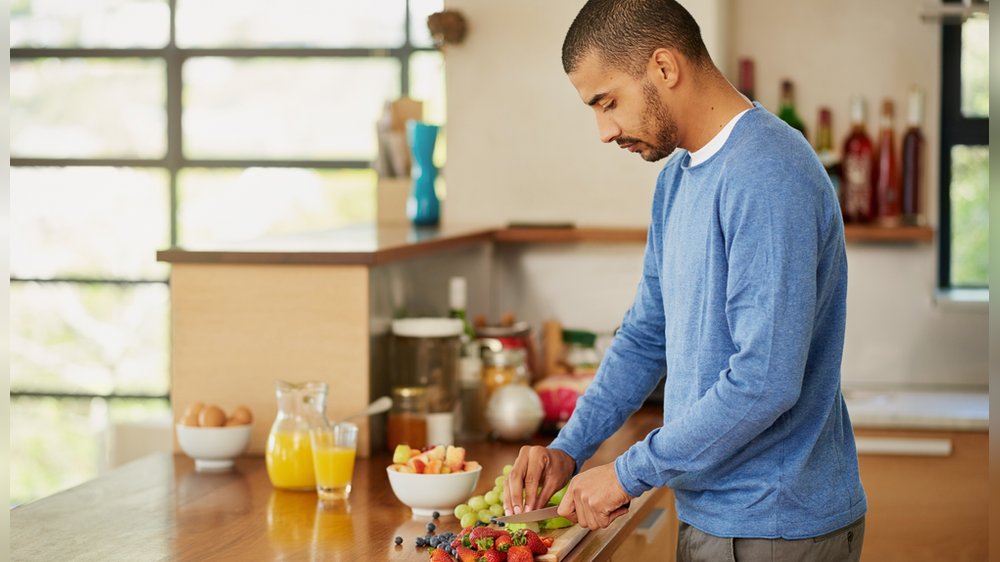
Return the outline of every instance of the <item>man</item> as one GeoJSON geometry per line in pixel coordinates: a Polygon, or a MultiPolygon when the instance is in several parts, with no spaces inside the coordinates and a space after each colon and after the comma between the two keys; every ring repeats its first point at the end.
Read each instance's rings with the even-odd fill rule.
{"type": "Polygon", "coordinates": [[[803,136],[737,92],[712,63],[692,16],[673,0],[589,0],[572,23],[563,46],[563,67],[585,104],[595,110],[600,138],[656,162],[671,155],[657,179],[642,275],[635,298],[591,385],[563,430],[549,447],[523,447],[506,481],[504,503],[509,514],[538,508],[574,474],[558,512],[589,529],[604,528],[627,510],[627,502],[654,487],[673,488],[680,525],[677,560],[859,560],[867,503],[860,481],[852,429],[840,389],[840,371],[846,315],[847,268],[839,203],[825,171],[803,136]],[[611,463],[576,474],[600,444],[625,422],[665,375],[663,424],[611,463]]]}

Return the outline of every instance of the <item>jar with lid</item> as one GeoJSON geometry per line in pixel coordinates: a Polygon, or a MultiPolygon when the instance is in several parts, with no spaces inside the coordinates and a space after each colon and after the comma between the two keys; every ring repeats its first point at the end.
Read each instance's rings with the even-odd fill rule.
{"type": "Polygon", "coordinates": [[[422,387],[397,387],[392,389],[393,405],[388,416],[388,443],[390,450],[394,450],[397,445],[404,444],[416,449],[424,449],[427,445],[427,408],[426,389],[422,387]]]}
{"type": "MultiPolygon", "coordinates": [[[[423,415],[424,433],[424,445],[449,445],[454,443],[454,413],[457,395],[457,375],[459,368],[460,337],[463,333],[463,324],[459,319],[439,318],[412,318],[394,320],[392,325],[393,339],[391,385],[392,391],[406,389],[413,399],[419,393],[420,411],[423,415]]],[[[396,444],[390,436],[390,445],[394,448],[396,444]]],[[[414,443],[406,443],[412,447],[414,443]]]]}
{"type": "Polygon", "coordinates": [[[579,375],[595,374],[601,359],[596,347],[597,334],[584,330],[564,329],[561,334],[564,345],[564,362],[571,373],[579,375]]]}
{"type": "Polygon", "coordinates": [[[526,365],[526,353],[524,348],[486,347],[483,352],[482,382],[484,389],[484,402],[487,403],[497,389],[510,384],[520,384],[525,385],[529,384],[529,375],[526,365]]]}
{"type": "Polygon", "coordinates": [[[328,388],[327,383],[311,382],[296,384],[278,381],[275,390],[278,408],[278,412],[269,434],[265,453],[267,473],[272,484],[275,488],[310,491],[314,490],[316,485],[314,472],[312,447],[310,439],[310,429],[327,424],[325,416],[325,404],[328,388]]]}

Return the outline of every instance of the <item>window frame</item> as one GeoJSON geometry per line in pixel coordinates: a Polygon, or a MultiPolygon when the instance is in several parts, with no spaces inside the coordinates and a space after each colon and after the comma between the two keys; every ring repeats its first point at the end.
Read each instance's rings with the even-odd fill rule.
{"type": "MultiPolygon", "coordinates": [[[[259,58],[333,59],[356,58],[381,58],[396,59],[399,64],[400,95],[407,96],[410,92],[410,56],[418,52],[439,52],[435,46],[413,46],[411,30],[411,0],[400,0],[405,8],[403,45],[397,47],[371,48],[252,47],[196,48],[180,48],[176,42],[176,0],[165,0],[169,10],[169,32],[166,46],[159,48],[10,47],[11,61],[51,58],[62,59],[136,59],[165,61],[166,150],[161,158],[92,158],[10,157],[10,167],[110,167],[163,169],[168,174],[169,206],[169,246],[176,247],[178,239],[178,179],[180,172],[187,168],[240,169],[255,167],[325,169],[369,169],[372,162],[365,160],[331,159],[216,159],[190,158],[184,155],[183,136],[183,65],[188,59],[206,57],[240,59],[259,58]]],[[[10,274],[10,284],[137,285],[161,284],[169,286],[169,279],[140,278],[128,279],[109,277],[20,277],[10,274]]],[[[100,394],[23,391],[11,389],[10,398],[101,398],[115,400],[170,400],[170,393],[142,395],[120,393],[100,394]]]]}
{"type": "MultiPolygon", "coordinates": [[[[941,23],[941,94],[940,117],[939,190],[938,290],[965,289],[988,289],[984,286],[953,285],[951,277],[951,262],[952,254],[951,241],[952,229],[951,212],[952,148],[956,146],[989,146],[989,117],[966,117],[962,112],[962,81],[961,70],[962,48],[962,22],[946,21],[941,23]]],[[[947,0],[949,4],[958,0],[947,0]]]]}

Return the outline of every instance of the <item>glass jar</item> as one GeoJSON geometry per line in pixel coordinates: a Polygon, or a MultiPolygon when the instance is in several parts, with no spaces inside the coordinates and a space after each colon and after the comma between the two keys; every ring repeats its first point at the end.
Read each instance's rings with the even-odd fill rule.
{"type": "Polygon", "coordinates": [[[484,403],[488,404],[494,392],[501,387],[510,384],[520,384],[527,385],[529,381],[529,375],[526,365],[526,353],[524,348],[492,348],[488,347],[483,350],[482,363],[482,383],[484,390],[484,403]]]}
{"type": "Polygon", "coordinates": [[[596,347],[597,335],[591,331],[564,329],[561,334],[564,345],[564,361],[571,373],[579,375],[586,374],[593,374],[597,369],[601,359],[596,347]]]}
{"type": "Polygon", "coordinates": [[[325,404],[328,387],[327,383],[311,382],[296,384],[278,381],[275,389],[278,406],[278,412],[269,434],[266,449],[266,465],[269,478],[274,487],[289,490],[315,490],[315,480],[310,432],[311,428],[327,425],[325,414],[325,404]]]}
{"type": "Polygon", "coordinates": [[[388,442],[389,450],[393,451],[397,445],[405,444],[415,449],[424,449],[427,445],[427,408],[426,389],[422,387],[399,387],[392,389],[393,406],[388,415],[388,442]]]}

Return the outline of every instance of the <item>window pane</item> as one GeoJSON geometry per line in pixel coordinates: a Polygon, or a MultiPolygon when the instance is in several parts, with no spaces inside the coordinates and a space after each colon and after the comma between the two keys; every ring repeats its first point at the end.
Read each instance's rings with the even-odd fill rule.
{"type": "Polygon", "coordinates": [[[389,48],[401,46],[404,40],[405,0],[285,0],[278,2],[271,0],[177,0],[177,43],[183,47],[264,47],[268,46],[343,47],[380,47],[389,48]]]}
{"type": "Polygon", "coordinates": [[[168,287],[164,284],[129,286],[50,283],[12,283],[10,292],[11,362],[11,391],[19,391],[111,394],[165,394],[168,390],[168,287]]]}
{"type": "Polygon", "coordinates": [[[168,43],[169,27],[169,10],[166,0],[90,0],[84,1],[12,0],[10,8],[10,47],[49,47],[126,48],[130,47],[151,48],[162,47],[168,43]]]}
{"type": "Polygon", "coordinates": [[[952,148],[951,205],[952,212],[951,221],[951,280],[953,286],[967,286],[988,287],[989,222],[988,205],[989,175],[989,146],[956,146],[952,148]]]}
{"type": "Polygon", "coordinates": [[[400,90],[398,61],[380,58],[327,60],[271,59],[240,60],[220,58],[199,58],[188,61],[184,66],[186,108],[183,116],[185,151],[188,157],[205,158],[374,159],[376,149],[375,125],[385,101],[398,98],[400,90]]]}
{"type": "Polygon", "coordinates": [[[420,47],[430,47],[434,45],[427,27],[427,17],[431,14],[443,10],[443,0],[410,0],[410,10],[411,14],[410,27],[410,40],[412,45],[420,47]]]}
{"type": "Polygon", "coordinates": [[[195,247],[226,241],[245,241],[269,235],[326,229],[374,220],[375,174],[369,170],[347,170],[323,171],[300,169],[279,169],[253,168],[245,170],[184,170],[179,177],[179,238],[182,246],[195,247]]]}
{"type": "Polygon", "coordinates": [[[170,209],[167,174],[161,170],[110,168],[11,168],[11,272],[15,277],[28,278],[74,277],[116,279],[167,279],[168,265],[156,262],[155,251],[169,246],[169,215],[170,209]]]}
{"type": "Polygon", "coordinates": [[[169,404],[166,400],[129,400],[26,398],[12,397],[10,406],[10,504],[16,505],[39,499],[96,477],[106,463],[107,429],[111,422],[170,417],[169,404]]]}
{"type": "Polygon", "coordinates": [[[970,19],[962,25],[962,48],[961,71],[962,80],[961,89],[961,101],[962,113],[967,117],[989,117],[989,19],[970,19]]]}
{"type": "MultiPolygon", "coordinates": [[[[424,121],[442,125],[446,124],[446,106],[445,69],[443,57],[440,52],[419,52],[412,55],[410,59],[410,96],[423,102],[424,121]]],[[[442,166],[446,163],[447,128],[443,126],[439,133],[434,153],[434,160],[437,166],[442,166]]]]}
{"type": "Polygon", "coordinates": [[[160,60],[43,59],[12,61],[10,76],[10,128],[11,154],[16,157],[134,157],[163,158],[166,144],[165,113],[165,64],[160,60]]]}

